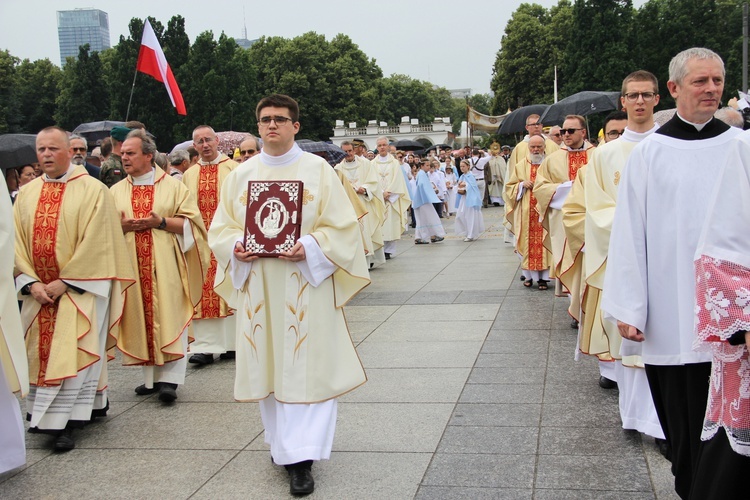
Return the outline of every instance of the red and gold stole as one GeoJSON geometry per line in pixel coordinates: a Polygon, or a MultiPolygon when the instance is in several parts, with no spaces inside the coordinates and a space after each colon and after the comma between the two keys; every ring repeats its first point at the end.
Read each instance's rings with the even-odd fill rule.
{"type": "MultiPolygon", "coordinates": [[[[530,205],[528,227],[528,269],[533,270],[542,270],[544,267],[544,263],[543,228],[536,210],[537,200],[532,191],[530,195],[530,205]]],[[[537,176],[537,171],[540,165],[531,163],[530,166],[530,175],[529,179],[533,184],[537,176]]]]}
{"type": "MultiPolygon", "coordinates": [[[[154,364],[154,339],[153,292],[154,288],[153,275],[153,236],[151,230],[134,232],[140,282],[142,292],[149,359],[149,364],[154,364]]],[[[133,185],[131,203],[134,218],[145,218],[150,217],[153,207],[154,185],[133,185]]]]}
{"type": "MultiPolygon", "coordinates": [[[[218,186],[218,176],[219,168],[218,164],[200,165],[200,172],[198,182],[198,205],[206,230],[210,229],[211,222],[218,206],[219,193],[218,186]]],[[[217,262],[212,251],[211,260],[203,285],[200,307],[200,318],[221,318],[221,304],[219,296],[215,293],[213,287],[217,269],[217,262]]]]}
{"type": "Polygon", "coordinates": [[[576,178],[578,170],[587,163],[587,150],[581,151],[569,151],[568,154],[569,180],[574,181],[576,178]]]}
{"type": "MultiPolygon", "coordinates": [[[[47,284],[59,278],[59,269],[56,253],[57,234],[63,195],[67,183],[45,182],[40,193],[33,230],[32,250],[35,270],[41,282],[47,284]]],[[[46,369],[49,359],[58,306],[58,302],[42,306],[38,315],[39,341],[38,347],[39,357],[39,370],[37,378],[37,386],[44,386],[59,385],[59,382],[52,384],[45,382],[46,369]]]]}

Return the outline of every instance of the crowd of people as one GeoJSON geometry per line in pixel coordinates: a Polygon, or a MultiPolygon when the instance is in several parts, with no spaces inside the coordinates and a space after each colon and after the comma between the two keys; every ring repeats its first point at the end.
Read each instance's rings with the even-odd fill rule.
{"type": "Polygon", "coordinates": [[[545,129],[538,114],[526,117],[526,137],[515,146],[434,150],[422,155],[398,150],[383,136],[372,153],[360,139],[342,143],[345,158],[332,168],[323,158],[302,151],[294,139],[300,127],[299,107],[291,97],[277,94],[261,99],[256,109],[260,137],[246,136],[232,156],[219,152],[216,132],[207,124],[194,128],[192,148],[160,154],[143,124],[134,121],[114,128],[100,148],[100,167],[87,162],[87,140],[53,126],[40,131],[35,140],[39,163],[12,170],[6,176],[10,197],[0,197],[0,259],[3,263],[0,326],[0,418],[4,431],[0,472],[25,463],[23,426],[13,391],[25,396],[29,432],[51,434],[56,452],[75,449],[75,432],[107,413],[107,358],[116,346],[124,365],[141,367],[144,382],[133,390],[172,405],[189,363],[210,365],[218,358],[236,360],[235,400],[258,402],[273,462],[288,469],[292,495],[309,495],[314,489],[312,462],[330,457],[337,416],[337,398],[367,381],[346,326],[342,306],[370,282],[368,272],[396,256],[396,244],[412,227],[416,246],[442,242],[446,235],[442,220],[455,215],[454,232],[470,243],[484,233],[483,207],[504,207],[505,237],[521,260],[522,286],[546,291],[553,281],[556,295],[570,297],[568,312],[578,336],[576,353],[599,358],[599,386],[618,390],[622,426],[653,437],[672,465],[677,493],[683,498],[745,498],[743,470],[750,464],[750,260],[743,242],[750,225],[744,205],[750,194],[750,135],[725,123],[727,114],[717,113],[724,86],[724,61],[709,49],[691,48],[673,57],[666,87],[676,102],[676,114],[661,127],[653,121],[660,94],[656,76],[640,69],[623,78],[619,110],[606,116],[599,146],[589,141],[585,117],[569,114],[561,126],[545,129]],[[249,181],[302,180],[300,237],[276,258],[262,258],[246,246],[249,181]]]}

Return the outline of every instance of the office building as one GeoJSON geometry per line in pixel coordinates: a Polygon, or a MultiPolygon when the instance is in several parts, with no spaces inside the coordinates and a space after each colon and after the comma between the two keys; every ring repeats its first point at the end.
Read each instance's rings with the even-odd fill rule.
{"type": "Polygon", "coordinates": [[[74,9],[76,10],[57,11],[57,21],[61,63],[64,68],[67,56],[78,57],[79,47],[88,43],[92,52],[100,52],[110,47],[110,40],[108,16],[106,12],[96,9],[74,9]]]}

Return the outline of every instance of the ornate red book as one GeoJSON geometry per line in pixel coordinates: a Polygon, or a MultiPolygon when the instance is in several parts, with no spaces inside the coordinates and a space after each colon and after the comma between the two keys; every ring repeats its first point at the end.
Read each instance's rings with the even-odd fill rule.
{"type": "Polygon", "coordinates": [[[261,257],[278,257],[281,252],[290,251],[300,236],[303,193],[303,182],[296,180],[275,180],[273,181],[248,181],[248,190],[244,245],[245,250],[261,257]]]}

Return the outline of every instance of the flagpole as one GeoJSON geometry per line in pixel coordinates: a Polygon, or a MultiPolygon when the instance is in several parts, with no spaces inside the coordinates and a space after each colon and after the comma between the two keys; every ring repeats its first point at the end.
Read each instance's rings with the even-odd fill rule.
{"type": "Polygon", "coordinates": [[[131,105],[138,71],[137,66],[138,68],[138,64],[137,62],[133,81],[130,95],[127,109],[126,114],[125,121],[127,122],[129,117],[129,113],[131,105]]]}

